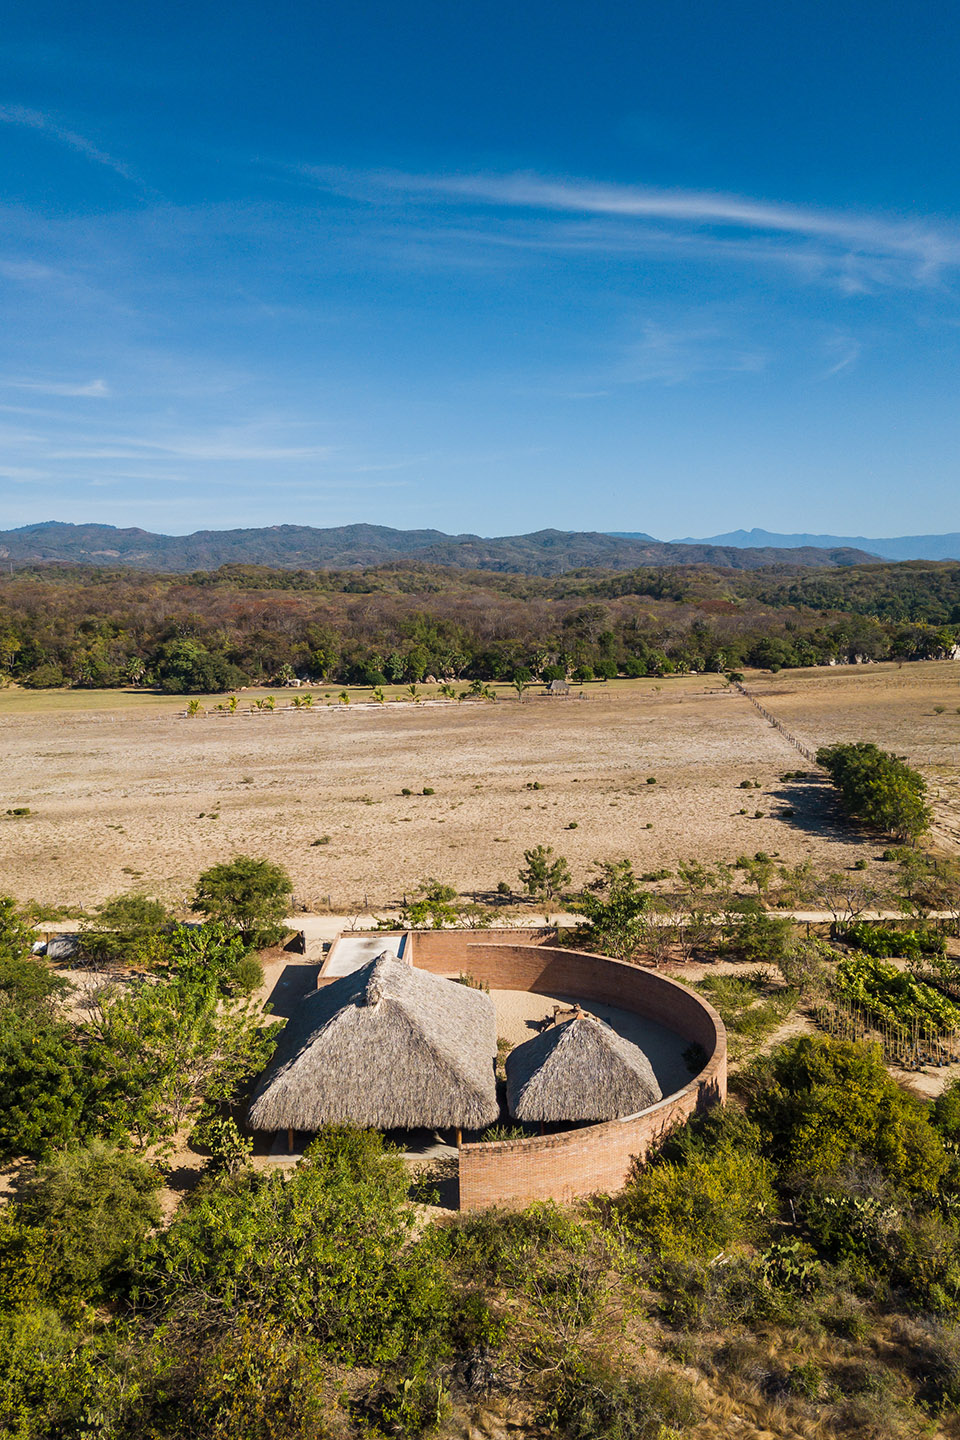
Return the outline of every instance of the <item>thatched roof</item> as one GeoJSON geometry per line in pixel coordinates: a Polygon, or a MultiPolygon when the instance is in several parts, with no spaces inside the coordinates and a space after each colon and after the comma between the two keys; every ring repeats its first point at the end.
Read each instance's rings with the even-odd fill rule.
{"type": "Polygon", "coordinates": [[[254,1129],[314,1131],[328,1122],[384,1129],[430,1127],[482,1128],[499,1118],[495,1089],[496,1013],[489,995],[425,972],[385,954],[308,996],[281,1033],[272,1063],[260,1081],[248,1116],[254,1129]]]}
{"type": "Polygon", "coordinates": [[[506,1059],[508,1107],[512,1116],[523,1122],[602,1121],[639,1112],[662,1098],[661,1090],[645,1052],[595,1017],[581,1012],[574,1018],[550,1027],[513,1050],[506,1059]]]}

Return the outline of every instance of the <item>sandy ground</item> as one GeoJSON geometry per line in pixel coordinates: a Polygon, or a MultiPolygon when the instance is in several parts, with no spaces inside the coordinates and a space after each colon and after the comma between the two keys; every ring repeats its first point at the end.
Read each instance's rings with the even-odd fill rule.
{"type": "Polygon", "coordinates": [[[903,756],[925,774],[934,804],[937,840],[954,849],[960,842],[960,662],[932,662],[897,665],[891,664],[781,672],[776,676],[748,676],[749,688],[800,740],[813,747],[838,741],[870,740],[903,756]]]}
{"type": "MultiPolygon", "coordinates": [[[[809,857],[834,868],[852,863],[859,845],[807,786],[792,787],[778,778],[798,763],[796,752],[745,700],[712,677],[686,677],[658,685],[641,681],[589,687],[585,702],[532,698],[456,706],[325,707],[265,715],[182,718],[171,703],[106,693],[78,710],[75,696],[0,695],[0,737],[5,761],[0,799],[0,887],[22,900],[89,906],[124,890],[145,889],[172,903],[183,902],[203,867],[245,852],[283,862],[294,879],[297,908],[350,910],[388,907],[432,874],[467,892],[490,892],[502,878],[514,885],[524,849],[542,842],[568,858],[576,881],[584,880],[594,859],[630,855],[639,871],[669,866],[679,858],[727,859],[763,848],[790,863],[809,857]],[[759,779],[759,790],[738,790],[742,779],[759,779]],[[25,805],[30,816],[8,817],[4,811],[25,805]]],[[[931,774],[948,825],[960,825],[960,771],[958,767],[960,664],[947,663],[800,672],[751,680],[770,708],[807,739],[874,738],[907,754],[931,774]],[[934,702],[950,707],[937,717],[934,702]]]]}

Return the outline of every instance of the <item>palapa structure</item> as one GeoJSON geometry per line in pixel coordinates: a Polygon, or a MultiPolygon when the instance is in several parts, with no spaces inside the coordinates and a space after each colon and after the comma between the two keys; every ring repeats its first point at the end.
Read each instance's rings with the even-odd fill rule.
{"type": "Polygon", "coordinates": [[[506,1059],[507,1099],[511,1115],[521,1122],[605,1121],[642,1111],[663,1097],[650,1063],[643,1051],[593,1015],[578,1010],[573,1017],[551,1026],[513,1050],[506,1059]]]}
{"type": "Polygon", "coordinates": [[[496,1012],[488,994],[416,969],[386,952],[358,970],[309,995],[281,1033],[273,1060],[259,1083],[248,1116],[252,1129],[313,1132],[329,1122],[382,1129],[439,1128],[478,1130],[498,1119],[495,1076],[497,1041],[496,1012]]]}

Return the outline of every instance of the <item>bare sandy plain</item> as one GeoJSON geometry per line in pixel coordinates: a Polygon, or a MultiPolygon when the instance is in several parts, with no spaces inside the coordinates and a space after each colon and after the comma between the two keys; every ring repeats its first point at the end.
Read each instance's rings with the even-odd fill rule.
{"type": "MultiPolygon", "coordinates": [[[[297,906],[346,912],[388,907],[433,875],[467,893],[492,891],[501,878],[515,885],[524,848],[545,843],[567,858],[578,882],[596,859],[630,856],[639,871],[670,867],[678,858],[725,859],[763,849],[791,864],[808,857],[832,869],[850,865],[863,844],[829,817],[829,806],[808,786],[794,790],[779,777],[803,764],[789,743],[716,676],[585,686],[585,699],[550,699],[504,691],[497,703],[369,705],[332,705],[294,711],[281,691],[275,713],[246,713],[254,694],[241,694],[238,714],[184,717],[184,700],[118,692],[0,692],[0,743],[4,755],[0,801],[0,890],[23,900],[89,907],[122,890],[145,890],[174,905],[184,902],[203,867],[245,852],[284,863],[294,880],[297,906]],[[760,780],[761,789],[738,790],[743,779],[760,780]],[[29,806],[30,815],[15,818],[3,812],[29,806]]],[[[869,738],[906,755],[931,779],[942,836],[960,838],[960,663],[946,662],[795,672],[747,677],[766,705],[806,742],[869,738]]]]}

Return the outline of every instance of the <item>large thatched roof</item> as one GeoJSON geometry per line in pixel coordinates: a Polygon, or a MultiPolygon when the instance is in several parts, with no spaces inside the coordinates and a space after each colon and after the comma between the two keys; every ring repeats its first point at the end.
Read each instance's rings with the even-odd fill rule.
{"type": "Polygon", "coordinates": [[[595,1017],[581,1012],[575,1018],[550,1027],[513,1050],[506,1059],[508,1109],[515,1118],[523,1122],[600,1121],[637,1113],[662,1098],[661,1090],[645,1052],[595,1017]]]}
{"type": "Polygon", "coordinates": [[[330,1122],[385,1129],[428,1127],[483,1128],[499,1116],[495,1090],[496,1012],[487,994],[413,968],[387,953],[310,995],[281,1033],[274,1058],[258,1085],[248,1116],[253,1129],[313,1131],[330,1122]]]}

